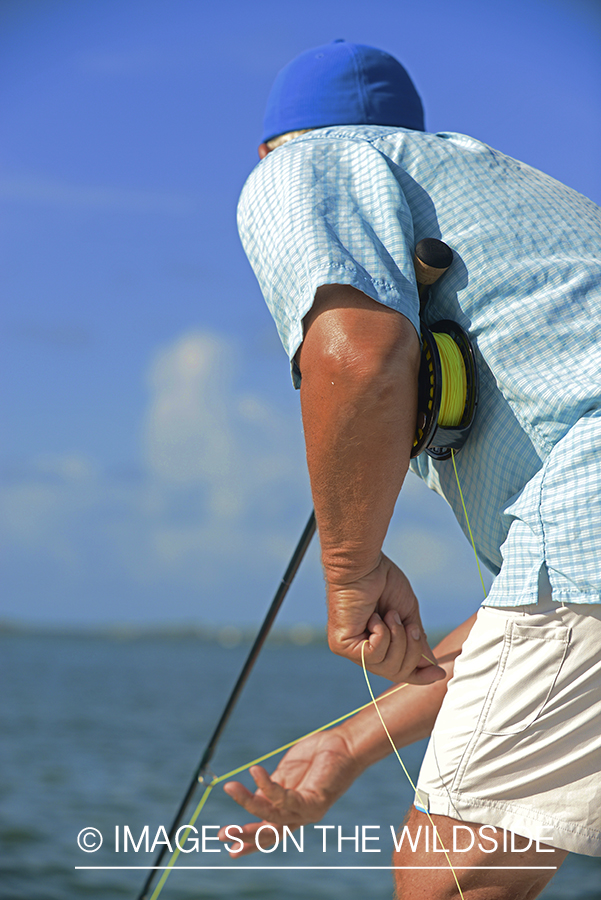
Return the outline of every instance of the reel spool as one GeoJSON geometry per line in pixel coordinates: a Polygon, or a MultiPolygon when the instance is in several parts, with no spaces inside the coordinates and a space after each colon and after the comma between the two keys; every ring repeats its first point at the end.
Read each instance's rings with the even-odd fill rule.
{"type": "Polygon", "coordinates": [[[453,320],[442,320],[435,323],[430,330],[421,323],[422,351],[418,383],[418,411],[416,435],[411,457],[414,458],[424,451],[434,459],[443,460],[450,458],[452,451],[459,451],[468,438],[475,416],[478,398],[478,375],[473,348],[465,331],[453,320]]]}

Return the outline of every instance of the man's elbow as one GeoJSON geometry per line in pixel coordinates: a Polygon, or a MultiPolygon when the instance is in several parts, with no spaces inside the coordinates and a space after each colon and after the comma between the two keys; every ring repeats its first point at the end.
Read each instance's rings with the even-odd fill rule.
{"type": "Polygon", "coordinates": [[[388,384],[399,384],[399,378],[413,380],[417,378],[420,356],[420,344],[413,325],[403,315],[373,300],[350,286],[333,285],[318,289],[314,306],[305,320],[305,337],[297,358],[304,379],[344,380],[348,384],[355,382],[385,390],[388,384]]]}

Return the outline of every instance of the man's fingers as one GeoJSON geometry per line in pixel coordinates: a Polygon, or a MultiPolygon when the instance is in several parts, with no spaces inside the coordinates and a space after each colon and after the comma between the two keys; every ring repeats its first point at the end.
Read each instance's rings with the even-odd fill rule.
{"type": "MultiPolygon", "coordinates": [[[[389,649],[391,641],[391,632],[387,625],[376,612],[374,613],[367,622],[366,630],[369,636],[368,643],[365,648],[365,654],[372,664],[376,664],[384,660],[389,649]]],[[[360,654],[364,638],[362,637],[357,643],[360,654]]]]}
{"type": "Polygon", "coordinates": [[[328,635],[329,648],[336,654],[356,662],[361,666],[361,647],[367,639],[369,644],[365,652],[374,664],[384,659],[390,642],[390,631],[381,618],[377,613],[373,613],[362,632],[353,632],[345,625],[344,630],[330,625],[328,635]]]}
{"type": "MultiPolygon", "coordinates": [[[[363,634],[350,637],[340,641],[340,654],[351,659],[361,665],[363,655],[367,668],[375,673],[375,667],[385,664],[386,670],[395,671],[402,665],[407,643],[404,629],[397,611],[389,611],[383,620],[378,613],[373,613],[366,625],[366,630],[363,634]]],[[[334,649],[334,642],[329,645],[334,649]]]]}
{"type": "Polygon", "coordinates": [[[422,654],[420,664],[419,662],[420,667],[426,667],[428,664],[433,665],[437,665],[437,661],[433,651],[429,645],[425,634],[422,634],[421,641],[421,650],[422,654]]]}
{"type": "Polygon", "coordinates": [[[233,799],[237,803],[245,808],[246,808],[245,804],[255,796],[243,785],[239,782],[233,781],[225,783],[223,788],[225,793],[233,799]]]}
{"type": "Polygon", "coordinates": [[[270,778],[269,773],[262,767],[257,765],[251,767],[249,771],[257,786],[274,807],[279,808],[284,806],[289,792],[279,784],[270,778]]]}
{"type": "Polygon", "coordinates": [[[229,782],[224,785],[224,791],[248,812],[257,817],[278,825],[288,824],[293,825],[303,811],[299,809],[298,798],[294,791],[289,791],[271,778],[262,766],[252,766],[250,772],[258,788],[258,792],[252,793],[238,782],[229,782]]]}
{"type": "MultiPolygon", "coordinates": [[[[375,614],[368,623],[368,629],[375,628],[364,647],[363,654],[367,669],[374,674],[388,678],[396,682],[405,681],[416,684],[429,684],[446,677],[444,670],[436,664],[433,652],[427,643],[421,625],[414,623],[403,626],[396,611],[389,610],[383,620],[375,614]]],[[[359,657],[357,661],[361,664],[361,647],[359,643],[359,657]]]]}
{"type": "Polygon", "coordinates": [[[272,821],[278,817],[278,808],[266,797],[261,793],[253,793],[247,790],[243,785],[238,782],[229,782],[224,785],[224,791],[239,805],[252,815],[268,821],[272,821]]]}
{"type": "Polygon", "coordinates": [[[423,632],[419,625],[413,623],[405,624],[405,636],[406,642],[405,649],[405,653],[400,671],[400,677],[409,677],[420,664],[423,660],[423,649],[422,640],[423,632]]]}
{"type": "Polygon", "coordinates": [[[362,649],[363,639],[358,644],[359,664],[363,655],[367,668],[373,667],[383,663],[400,665],[404,655],[405,638],[404,630],[397,612],[388,612],[384,620],[375,612],[367,623],[368,640],[362,649]]]}
{"type": "Polygon", "coordinates": [[[259,849],[269,849],[275,842],[273,826],[281,838],[284,823],[295,828],[296,811],[292,794],[271,778],[262,766],[253,766],[249,770],[258,788],[258,792],[252,793],[238,782],[229,782],[224,785],[224,791],[248,812],[264,821],[257,823],[249,823],[243,826],[241,830],[238,826],[231,826],[231,835],[227,836],[225,827],[219,831],[219,838],[230,845],[230,857],[245,856],[259,849]],[[257,838],[258,829],[268,822],[273,828],[264,829],[257,838]],[[290,808],[286,807],[286,801],[290,801],[290,808]],[[241,847],[239,841],[243,842],[241,847]]]}

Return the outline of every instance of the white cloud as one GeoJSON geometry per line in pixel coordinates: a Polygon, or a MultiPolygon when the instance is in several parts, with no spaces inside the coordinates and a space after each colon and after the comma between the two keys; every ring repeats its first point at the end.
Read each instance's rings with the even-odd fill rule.
{"type": "Polygon", "coordinates": [[[146,456],[150,470],[165,480],[184,484],[205,482],[212,494],[211,506],[215,513],[234,515],[238,512],[236,458],[230,408],[233,352],[223,339],[202,333],[185,335],[173,345],[160,352],[151,367],[150,384],[152,393],[146,428],[146,456]]]}
{"type": "Polygon", "coordinates": [[[152,365],[149,378],[152,394],[146,422],[146,461],[152,473],[165,481],[178,485],[200,485],[206,488],[211,516],[230,519],[242,516],[258,501],[293,478],[303,457],[298,429],[293,429],[297,440],[295,448],[289,421],[281,421],[281,416],[262,398],[247,392],[238,394],[235,385],[238,369],[235,347],[220,337],[202,332],[195,332],[183,336],[159,353],[152,365]]]}

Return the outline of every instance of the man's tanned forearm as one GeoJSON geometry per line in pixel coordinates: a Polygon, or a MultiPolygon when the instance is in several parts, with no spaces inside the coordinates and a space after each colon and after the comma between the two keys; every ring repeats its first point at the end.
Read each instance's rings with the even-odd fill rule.
{"type": "Polygon", "coordinates": [[[408,466],[415,429],[417,386],[420,352],[418,336],[409,320],[347,285],[331,285],[318,289],[314,306],[305,320],[305,338],[298,357],[302,374],[301,399],[309,470],[320,536],[326,579],[342,584],[367,574],[377,564],[384,537],[408,466]]]}

